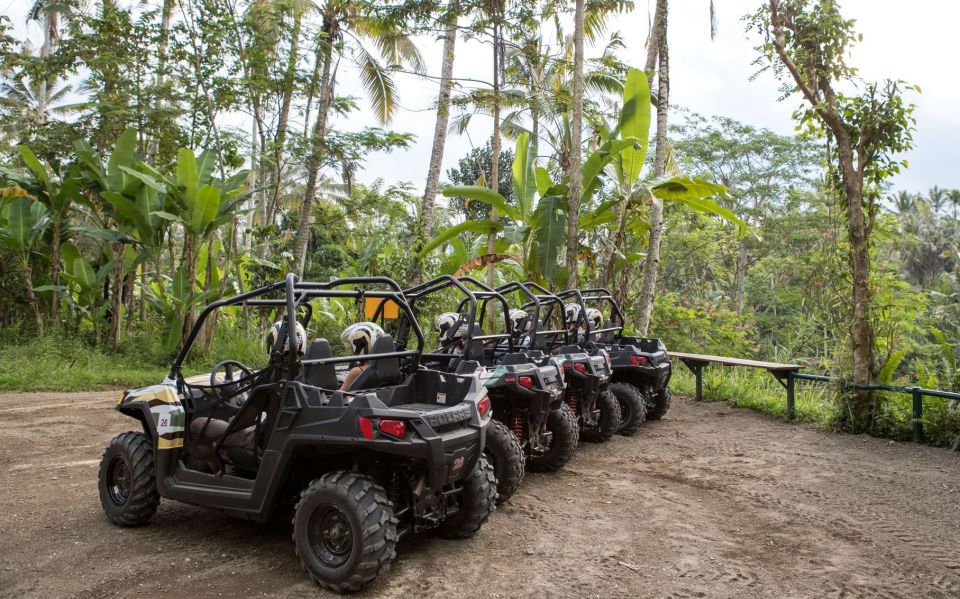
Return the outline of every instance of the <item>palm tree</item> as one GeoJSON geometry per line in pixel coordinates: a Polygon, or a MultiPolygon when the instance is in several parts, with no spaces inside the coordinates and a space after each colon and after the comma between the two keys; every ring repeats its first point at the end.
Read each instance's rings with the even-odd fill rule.
{"type": "Polygon", "coordinates": [[[317,46],[317,59],[320,66],[319,105],[316,119],[309,138],[310,150],[306,163],[307,178],[294,250],[296,272],[303,274],[312,217],[311,212],[317,190],[318,175],[325,156],[324,141],[328,132],[328,121],[336,84],[335,64],[343,57],[357,65],[361,80],[377,117],[383,124],[390,121],[397,106],[397,90],[390,72],[404,64],[419,74],[424,71],[423,61],[415,45],[403,30],[403,24],[397,20],[381,18],[368,12],[362,3],[352,0],[327,0],[322,9],[321,37],[317,46]],[[365,43],[372,43],[376,49],[369,49],[365,43]]]}
{"type": "Polygon", "coordinates": [[[579,217],[582,188],[581,155],[583,123],[584,65],[585,0],[575,0],[574,29],[574,58],[571,115],[571,130],[570,141],[571,149],[569,173],[568,217],[566,259],[568,274],[568,285],[573,288],[579,285],[578,268],[579,234],[579,217]]]}
{"type": "Polygon", "coordinates": [[[423,238],[430,238],[433,232],[434,216],[434,209],[448,126],[451,95],[453,84],[453,70],[457,29],[458,5],[457,0],[452,0],[448,6],[443,40],[440,88],[437,103],[437,115],[430,161],[421,209],[421,225],[423,238]]]}

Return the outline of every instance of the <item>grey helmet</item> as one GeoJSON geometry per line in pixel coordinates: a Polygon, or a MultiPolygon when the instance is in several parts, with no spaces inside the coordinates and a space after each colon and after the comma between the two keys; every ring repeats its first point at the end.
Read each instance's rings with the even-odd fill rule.
{"type": "Polygon", "coordinates": [[[341,340],[347,348],[351,350],[355,355],[366,354],[371,354],[376,341],[385,334],[382,328],[374,322],[360,322],[349,326],[341,333],[341,340]]]}
{"type": "Polygon", "coordinates": [[[440,342],[449,342],[455,339],[461,338],[466,336],[468,331],[468,326],[464,318],[461,314],[454,312],[446,312],[438,316],[434,322],[435,329],[440,333],[440,342]]]}
{"type": "Polygon", "coordinates": [[[565,321],[567,325],[572,325],[577,324],[581,314],[581,306],[576,303],[565,304],[564,313],[565,311],[565,321]]]}
{"type": "Polygon", "coordinates": [[[602,313],[598,310],[593,308],[589,308],[586,312],[586,318],[592,330],[596,330],[602,328],[603,317],[602,313]]]}
{"type": "Polygon", "coordinates": [[[510,311],[509,316],[512,323],[514,334],[528,333],[533,329],[533,324],[529,314],[525,311],[521,309],[515,309],[510,311]]]}
{"type": "MultiPolygon", "coordinates": [[[[285,354],[289,349],[289,342],[286,338],[282,348],[275,347],[286,324],[286,320],[278,320],[269,329],[265,337],[265,348],[268,355],[272,354],[275,349],[285,354]]],[[[297,351],[300,356],[304,355],[306,344],[306,332],[303,326],[298,321],[295,328],[296,334],[296,342],[298,349],[297,351]]]]}

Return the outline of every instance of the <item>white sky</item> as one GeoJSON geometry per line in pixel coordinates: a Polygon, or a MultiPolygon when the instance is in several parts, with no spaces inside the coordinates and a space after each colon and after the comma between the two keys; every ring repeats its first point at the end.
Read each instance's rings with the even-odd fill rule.
{"type": "MultiPolygon", "coordinates": [[[[911,167],[893,181],[895,188],[921,192],[932,186],[960,188],[960,170],[954,167],[960,135],[960,80],[949,74],[957,67],[949,65],[960,53],[956,24],[960,19],[960,3],[929,0],[916,0],[907,6],[897,0],[842,0],[844,15],[857,20],[857,29],[865,38],[855,51],[852,62],[866,79],[896,78],[919,85],[924,92],[911,98],[917,105],[916,148],[907,155],[911,167]]],[[[672,0],[668,35],[671,47],[671,103],[705,114],[723,115],[785,134],[794,132],[790,115],[800,103],[799,97],[778,104],[778,84],[767,74],[752,82],[755,39],[747,39],[741,17],[759,7],[759,0],[716,0],[719,20],[718,37],[711,42],[709,34],[708,0],[672,0]]],[[[432,110],[439,83],[413,76],[397,75],[401,107],[390,128],[416,134],[416,141],[407,151],[372,155],[359,179],[366,182],[381,177],[388,183],[410,181],[420,190],[427,173],[435,116],[432,110]]],[[[652,10],[653,0],[636,0],[636,12],[615,18],[611,29],[619,30],[627,42],[627,51],[621,54],[630,65],[642,67],[645,57],[644,43],[647,33],[647,10],[652,10]]],[[[489,46],[458,40],[455,77],[487,79],[490,66],[489,46]]],[[[482,145],[490,133],[490,119],[476,117],[467,137],[449,133],[443,172],[474,146],[482,145]]],[[[24,15],[32,0],[0,0],[0,8],[13,20],[22,36],[24,15]]],[[[423,37],[419,45],[431,75],[439,75],[440,43],[423,37]]],[[[341,73],[338,93],[363,96],[362,88],[349,69],[341,73]]],[[[364,100],[363,111],[337,126],[351,129],[376,124],[364,100]]],[[[40,31],[30,26],[31,35],[36,39],[40,31]]]]}

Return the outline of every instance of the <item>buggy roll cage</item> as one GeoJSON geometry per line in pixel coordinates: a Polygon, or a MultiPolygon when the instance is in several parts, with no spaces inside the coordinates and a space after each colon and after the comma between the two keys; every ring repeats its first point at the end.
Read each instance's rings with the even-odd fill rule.
{"type": "MultiPolygon", "coordinates": [[[[459,355],[435,352],[421,352],[421,356],[433,359],[451,360],[455,357],[471,360],[477,358],[471,355],[471,340],[507,339],[512,352],[513,347],[509,316],[509,308],[503,296],[499,298],[502,304],[507,333],[503,334],[479,335],[474,334],[474,324],[481,325],[483,317],[482,312],[477,324],[477,297],[483,298],[484,308],[488,300],[498,295],[487,287],[468,277],[457,278],[450,275],[441,275],[433,279],[402,291],[411,309],[410,313],[405,312],[406,317],[401,323],[398,336],[404,342],[408,334],[409,323],[416,323],[415,308],[417,300],[442,290],[452,288],[458,291],[464,296],[457,306],[457,314],[463,314],[462,310],[466,307],[466,314],[460,317],[468,323],[468,331],[464,344],[464,353],[459,355]],[[463,280],[480,287],[479,291],[474,292],[464,284],[463,280]]],[[[374,315],[374,319],[382,313],[385,302],[381,302],[374,315]]]]}
{"type": "Polygon", "coordinates": [[[532,329],[530,337],[531,341],[531,347],[526,349],[533,349],[535,337],[563,334],[565,344],[568,340],[568,333],[566,329],[554,330],[540,330],[541,318],[541,309],[544,304],[562,303],[551,293],[537,284],[537,291],[542,291],[541,295],[530,290],[530,283],[526,284],[516,281],[495,288],[499,293],[505,296],[510,293],[518,292],[530,300],[521,305],[520,309],[527,311],[532,308],[532,329]]]}
{"type": "MultiPolygon", "coordinates": [[[[564,337],[564,343],[569,344],[576,340],[569,327],[566,322],[564,310],[564,302],[556,293],[552,292],[536,282],[528,281],[522,285],[536,292],[537,298],[546,305],[546,310],[544,314],[544,321],[546,321],[552,316],[554,308],[557,307],[561,321],[565,327],[561,330],[542,331],[543,335],[563,333],[564,337]]],[[[589,330],[589,323],[586,322],[585,310],[581,304],[581,310],[576,324],[586,326],[589,330]]],[[[521,307],[526,310],[533,302],[529,302],[521,307]]]]}
{"type": "Polygon", "coordinates": [[[286,327],[281,328],[279,337],[274,347],[278,349],[287,344],[288,365],[291,375],[296,369],[297,363],[308,365],[347,363],[357,360],[357,356],[334,357],[298,360],[298,349],[295,335],[289,335],[289,331],[294,330],[297,322],[296,314],[299,306],[306,306],[306,322],[313,313],[308,301],[319,297],[340,298],[352,298],[359,302],[367,297],[393,301],[412,321],[411,327],[417,339],[417,349],[364,355],[364,361],[411,357],[416,368],[423,352],[424,340],[423,334],[399,285],[389,277],[353,277],[331,280],[325,283],[300,281],[296,274],[288,273],[284,280],[276,283],[213,302],[204,308],[197,317],[184,345],[171,368],[169,378],[173,380],[182,380],[181,367],[206,319],[213,311],[223,307],[240,306],[285,306],[286,327]],[[341,286],[384,285],[392,290],[339,289],[341,286]],[[284,299],[262,297],[282,289],[284,293],[284,299]]]}
{"type": "Polygon", "coordinates": [[[622,337],[625,320],[621,309],[609,290],[605,288],[599,288],[575,289],[570,289],[557,293],[558,298],[564,299],[575,297],[580,305],[582,318],[586,321],[586,302],[607,302],[611,307],[611,322],[614,326],[592,330],[589,322],[587,319],[587,340],[591,334],[596,335],[598,340],[601,333],[613,332],[617,341],[622,337]]]}

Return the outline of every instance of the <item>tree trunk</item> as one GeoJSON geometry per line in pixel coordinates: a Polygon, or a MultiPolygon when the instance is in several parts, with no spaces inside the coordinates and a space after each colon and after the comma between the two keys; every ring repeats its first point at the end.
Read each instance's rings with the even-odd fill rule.
{"type": "Polygon", "coordinates": [[[317,187],[317,182],[323,158],[323,147],[326,131],[328,115],[333,93],[333,81],[331,75],[335,22],[329,13],[324,19],[324,37],[318,49],[322,57],[322,68],[320,98],[316,123],[311,134],[309,155],[307,161],[308,174],[294,251],[296,273],[302,276],[304,269],[312,219],[312,209],[317,187]]]}
{"type": "Polygon", "coordinates": [[[38,336],[42,336],[44,331],[42,318],[40,312],[32,281],[32,275],[29,263],[29,257],[27,255],[22,257],[21,269],[28,301],[36,323],[38,336]]]}
{"type": "Polygon", "coordinates": [[[736,261],[735,286],[735,291],[733,303],[733,309],[738,315],[742,314],[744,306],[745,286],[745,280],[748,268],[749,252],[745,242],[741,239],[736,261]]]}
{"type": "Polygon", "coordinates": [[[585,0],[575,0],[573,87],[572,91],[569,175],[568,218],[566,252],[566,264],[568,272],[568,287],[575,287],[579,285],[578,269],[579,233],[579,213],[583,191],[581,166],[582,156],[583,104],[584,86],[584,54],[585,0]]]}
{"type": "Polygon", "coordinates": [[[278,205],[282,186],[281,181],[285,144],[288,131],[289,116],[295,89],[296,70],[299,59],[299,41],[302,25],[303,11],[293,8],[293,15],[294,20],[291,35],[291,46],[283,82],[283,96],[278,121],[276,137],[274,145],[272,172],[273,196],[272,205],[278,205]]]}
{"type": "MultiPolygon", "coordinates": [[[[850,246],[849,258],[853,280],[853,306],[851,324],[851,334],[853,377],[855,384],[870,384],[875,376],[875,336],[871,316],[869,229],[862,202],[862,179],[857,174],[853,166],[852,152],[848,136],[844,143],[837,139],[840,160],[843,173],[848,217],[848,238],[850,246]]],[[[842,416],[847,420],[848,428],[855,432],[871,430],[878,410],[878,400],[873,392],[857,389],[853,394],[849,412],[842,416]]]]}
{"type": "MultiPolygon", "coordinates": [[[[659,64],[655,163],[654,178],[661,177],[665,172],[667,120],[669,101],[669,61],[667,35],[667,0],[658,0],[655,19],[657,50],[659,64]]],[[[647,334],[652,313],[656,292],[663,221],[663,201],[651,195],[650,227],[647,256],[644,262],[644,269],[637,326],[638,332],[642,337],[647,334]]]]}
{"type": "MultiPolygon", "coordinates": [[[[501,149],[500,94],[501,43],[499,20],[493,25],[493,131],[491,141],[491,178],[489,185],[492,190],[498,191],[499,173],[499,164],[501,149]]],[[[487,255],[493,255],[496,250],[496,229],[491,229],[488,234],[487,243],[487,255]]],[[[495,286],[495,263],[491,261],[487,265],[486,282],[491,287],[495,286]]],[[[490,220],[496,222],[498,218],[497,210],[491,207],[490,214],[490,220]]],[[[488,326],[492,326],[494,318],[492,309],[488,321],[488,326]]]]}
{"type": "MultiPolygon", "coordinates": [[[[163,105],[161,89],[165,81],[167,58],[167,52],[169,40],[169,33],[172,17],[172,13],[174,0],[164,0],[161,11],[160,37],[157,48],[157,68],[155,81],[155,85],[157,89],[157,95],[155,103],[155,110],[158,115],[162,111],[163,105]]],[[[160,133],[159,129],[154,136],[148,148],[148,155],[152,157],[157,155],[159,148],[160,133]]]]}
{"type": "Polygon", "coordinates": [[[53,219],[51,227],[51,284],[54,288],[52,293],[51,314],[51,319],[56,327],[58,323],[61,299],[61,294],[58,288],[60,284],[61,262],[61,241],[60,243],[61,229],[60,217],[57,213],[53,219]]]}
{"type": "Polygon", "coordinates": [[[453,72],[457,26],[457,2],[453,0],[448,7],[450,14],[447,19],[444,35],[440,88],[437,104],[437,114],[429,167],[421,208],[421,225],[424,238],[430,238],[433,232],[435,204],[449,120],[449,108],[453,82],[453,72]]]}

